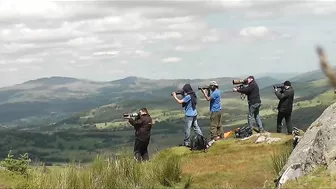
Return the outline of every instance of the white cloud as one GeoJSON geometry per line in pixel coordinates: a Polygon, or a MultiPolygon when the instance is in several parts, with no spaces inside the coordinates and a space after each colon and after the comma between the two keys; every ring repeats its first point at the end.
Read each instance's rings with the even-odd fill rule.
{"type": "Polygon", "coordinates": [[[96,37],[77,37],[79,38],[70,39],[67,43],[70,45],[76,46],[89,45],[94,45],[103,43],[103,40],[101,40],[96,37]]]}
{"type": "Polygon", "coordinates": [[[2,68],[1,70],[0,68],[0,72],[15,72],[19,70],[18,68],[2,68]]]}
{"type": "Polygon", "coordinates": [[[179,32],[162,32],[164,33],[155,34],[157,35],[153,36],[153,39],[159,39],[163,40],[172,39],[178,39],[183,37],[183,35],[179,32]]]}
{"type": "Polygon", "coordinates": [[[176,46],[175,49],[176,51],[187,52],[195,52],[201,50],[201,47],[198,45],[184,45],[186,46],[178,45],[180,46],[176,46]]]}
{"type": "Polygon", "coordinates": [[[282,34],[278,32],[272,30],[264,26],[253,26],[251,27],[242,28],[239,32],[239,34],[242,38],[243,36],[242,40],[253,41],[260,39],[258,40],[272,40],[289,38],[291,36],[287,34],[282,34]]]}
{"type": "MultiPolygon", "coordinates": [[[[2,68],[2,72],[7,76],[16,79],[16,82],[46,75],[60,75],[65,71],[75,77],[96,79],[105,75],[94,71],[98,64],[101,72],[109,69],[122,70],[125,63],[145,74],[145,67],[151,67],[153,72],[159,73],[166,65],[156,66],[155,62],[177,62],[188,59],[198,59],[192,62],[206,62],[215,56],[210,55],[218,45],[232,44],[244,47],[246,41],[271,40],[285,39],[289,36],[294,36],[291,32],[296,32],[298,27],[292,30],[286,28],[291,24],[275,19],[268,23],[261,20],[250,22],[259,18],[276,18],[284,19],[289,16],[293,16],[290,21],[297,19],[303,15],[314,15],[326,17],[336,13],[336,1],[282,1],[278,0],[266,1],[239,0],[229,1],[224,0],[212,1],[203,0],[197,1],[182,0],[178,1],[86,1],[77,2],[61,1],[54,2],[46,1],[9,1],[5,0],[0,2],[0,62],[2,66],[10,65],[16,68],[2,68]],[[200,50],[209,52],[199,55],[200,50]],[[15,77],[9,74],[15,74],[20,76],[15,77]],[[76,73],[70,72],[76,69],[76,73]]],[[[182,74],[173,70],[173,75],[182,74]]],[[[226,58],[222,55],[218,55],[219,59],[226,58]]]]}
{"type": "Polygon", "coordinates": [[[150,52],[146,52],[142,50],[137,50],[136,49],[135,54],[140,56],[143,57],[147,57],[151,55],[151,53],[150,52]]]}
{"type": "Polygon", "coordinates": [[[16,59],[15,62],[15,63],[22,64],[30,64],[44,61],[40,58],[18,58],[20,59],[16,59]]]}
{"type": "Polygon", "coordinates": [[[113,56],[117,56],[120,52],[121,51],[108,51],[106,52],[94,52],[93,55],[94,56],[109,55],[113,56]]]}
{"type": "Polygon", "coordinates": [[[181,58],[177,57],[170,57],[162,59],[162,62],[168,63],[172,63],[181,61],[181,58]]]}
{"type": "Polygon", "coordinates": [[[267,28],[263,26],[260,26],[256,27],[249,27],[241,29],[239,34],[242,36],[247,37],[264,37],[270,34],[271,33],[268,28],[267,28]]]}

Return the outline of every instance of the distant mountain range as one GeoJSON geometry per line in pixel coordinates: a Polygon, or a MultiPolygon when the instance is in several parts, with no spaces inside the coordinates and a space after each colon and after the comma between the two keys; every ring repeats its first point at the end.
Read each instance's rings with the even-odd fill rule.
{"type": "MultiPolygon", "coordinates": [[[[117,102],[131,100],[162,100],[170,98],[170,93],[175,90],[180,88],[186,83],[190,83],[196,91],[198,86],[207,85],[210,80],[216,80],[219,84],[222,91],[229,91],[233,88],[232,80],[240,78],[227,77],[203,79],[160,79],[158,80],[131,76],[122,79],[106,82],[101,82],[65,77],[53,77],[36,79],[12,86],[0,88],[0,123],[10,123],[19,124],[26,123],[27,118],[37,117],[41,117],[51,122],[56,121],[77,112],[81,112],[96,107],[117,102]]],[[[309,72],[297,75],[293,73],[267,73],[255,77],[261,89],[272,85],[280,83],[287,79],[293,82],[306,82],[325,78],[320,70],[315,71],[309,72]]]]}

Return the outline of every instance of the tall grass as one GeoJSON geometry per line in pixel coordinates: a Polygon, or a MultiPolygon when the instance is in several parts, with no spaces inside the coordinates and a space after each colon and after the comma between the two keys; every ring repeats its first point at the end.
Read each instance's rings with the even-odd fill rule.
{"type": "Polygon", "coordinates": [[[60,170],[47,172],[35,171],[31,172],[28,179],[20,183],[17,188],[34,189],[56,188],[61,189],[84,189],[127,188],[164,188],[180,184],[182,175],[182,172],[180,164],[180,158],[176,156],[171,156],[155,159],[153,161],[140,163],[135,161],[132,154],[127,153],[123,153],[116,159],[108,157],[97,156],[93,163],[85,166],[81,166],[74,163],[69,164],[66,168],[60,170]]]}
{"type": "Polygon", "coordinates": [[[293,149],[293,146],[290,140],[282,145],[280,145],[274,146],[274,148],[270,154],[271,158],[271,164],[273,168],[274,172],[277,176],[281,176],[279,174],[282,169],[286,163],[293,149]]]}

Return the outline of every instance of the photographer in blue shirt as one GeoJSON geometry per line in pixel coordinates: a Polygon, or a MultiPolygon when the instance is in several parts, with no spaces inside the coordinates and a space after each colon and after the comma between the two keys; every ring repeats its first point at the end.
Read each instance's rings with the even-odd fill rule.
{"type": "Polygon", "coordinates": [[[186,123],[184,130],[185,130],[184,145],[185,146],[190,147],[190,130],[192,126],[194,131],[194,132],[199,135],[200,135],[204,136],[198,124],[197,119],[197,111],[196,107],[197,103],[197,97],[190,84],[185,84],[182,89],[183,93],[183,97],[182,99],[178,99],[176,95],[176,92],[173,92],[172,95],[176,101],[184,107],[186,123]]]}
{"type": "Polygon", "coordinates": [[[201,89],[202,92],[204,96],[207,101],[210,101],[210,126],[211,124],[210,131],[210,139],[213,140],[219,140],[224,138],[224,133],[222,125],[222,113],[221,96],[221,92],[218,88],[218,83],[217,85],[216,81],[211,81],[208,88],[211,92],[210,96],[206,93],[206,89],[201,89]]]}

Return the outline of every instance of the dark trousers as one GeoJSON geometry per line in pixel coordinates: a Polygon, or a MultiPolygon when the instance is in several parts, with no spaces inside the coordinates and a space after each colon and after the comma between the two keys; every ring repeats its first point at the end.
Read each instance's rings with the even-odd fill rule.
{"type": "Polygon", "coordinates": [[[218,135],[220,138],[224,138],[224,134],[222,124],[222,111],[217,111],[219,112],[211,112],[210,115],[210,136],[211,140],[215,139],[218,135]]]}
{"type": "Polygon", "coordinates": [[[136,138],[135,140],[134,147],[134,154],[137,161],[148,161],[149,159],[148,149],[147,149],[150,139],[144,140],[140,140],[136,138]]]}
{"type": "Polygon", "coordinates": [[[282,121],[284,117],[285,119],[287,128],[287,132],[288,134],[292,134],[292,130],[291,117],[291,111],[290,113],[282,112],[278,112],[277,119],[277,133],[281,133],[282,127],[282,121]]]}

